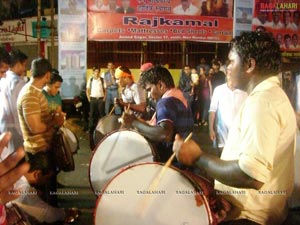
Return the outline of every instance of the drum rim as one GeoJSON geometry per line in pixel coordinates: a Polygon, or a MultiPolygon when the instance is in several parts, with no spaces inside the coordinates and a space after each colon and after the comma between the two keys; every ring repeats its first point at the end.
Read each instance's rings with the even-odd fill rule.
{"type": "MultiPolygon", "coordinates": [[[[125,171],[134,167],[145,165],[150,165],[148,164],[155,165],[159,165],[164,166],[164,163],[158,162],[141,162],[143,163],[139,163],[127,166],[128,167],[125,167],[116,174],[105,184],[103,189],[101,190],[104,192],[114,179],[118,176],[125,171]]],[[[209,222],[209,225],[213,225],[214,224],[214,220],[209,206],[208,199],[205,197],[207,196],[200,195],[204,203],[207,214],[207,218],[209,222]]],[[[172,165],[170,165],[169,168],[174,170],[180,173],[180,175],[184,176],[191,184],[193,186],[196,188],[201,188],[198,190],[202,190],[202,188],[198,185],[195,184],[197,183],[191,179],[193,178],[186,173],[183,173],[181,172],[185,170],[180,170],[180,169],[172,165]]],[[[93,212],[94,225],[96,225],[96,216],[97,208],[101,200],[103,194],[99,194],[97,197],[95,205],[94,214],[93,212]]]]}
{"type": "MultiPolygon", "coordinates": [[[[154,147],[153,147],[152,143],[149,142],[144,136],[134,129],[130,128],[122,128],[117,130],[116,130],[109,133],[102,138],[100,142],[96,145],[95,150],[93,150],[92,154],[89,161],[89,171],[88,169],[89,182],[91,189],[95,195],[96,196],[98,196],[92,185],[91,178],[91,166],[93,158],[96,153],[97,149],[104,140],[109,136],[114,133],[125,131],[130,131],[134,132],[138,134],[147,142],[150,147],[153,157],[157,154],[154,147]]],[[[136,164],[134,164],[126,166],[119,171],[116,175],[124,169],[136,164]]],[[[115,175],[111,178],[110,178],[111,180],[114,176],[115,178],[115,175]]],[[[103,186],[106,187],[106,185],[103,186]]]]}
{"type": "Polygon", "coordinates": [[[80,148],[79,143],[79,138],[77,136],[74,131],[73,131],[69,128],[64,125],[59,129],[63,129],[62,128],[67,130],[71,132],[74,136],[76,140],[77,144],[76,147],[76,151],[74,153],[75,155],[80,148]]]}
{"type": "Polygon", "coordinates": [[[109,118],[114,117],[118,118],[121,116],[113,114],[111,115],[106,115],[102,117],[98,120],[97,125],[95,129],[94,131],[96,131],[97,130],[99,132],[96,128],[97,128],[99,123],[109,118]]]}
{"type": "MultiPolygon", "coordinates": [[[[120,116],[118,115],[112,114],[114,115],[105,115],[105,116],[100,118],[97,123],[97,125],[94,130],[93,133],[92,137],[94,142],[95,142],[95,138],[96,132],[98,132],[102,135],[103,135],[102,139],[96,144],[94,148],[97,148],[99,143],[102,141],[103,138],[104,140],[105,136],[106,136],[113,132],[120,130],[121,128],[119,128],[115,130],[109,132],[105,134],[103,134],[97,130],[98,124],[103,121],[107,119],[112,117],[116,117],[117,120],[120,116]]],[[[121,127],[121,125],[119,126],[121,127]]]]}

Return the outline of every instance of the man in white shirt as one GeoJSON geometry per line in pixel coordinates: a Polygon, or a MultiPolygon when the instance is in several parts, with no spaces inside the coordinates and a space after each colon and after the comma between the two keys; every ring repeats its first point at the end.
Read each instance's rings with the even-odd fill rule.
{"type": "Polygon", "coordinates": [[[134,81],[133,75],[132,75],[130,70],[126,67],[125,66],[121,66],[116,69],[115,74],[116,77],[119,81],[120,86],[123,88],[121,92],[122,99],[116,99],[117,104],[123,107],[129,107],[130,111],[131,109],[139,118],[145,112],[146,106],[146,94],[144,89],[136,83],[134,81]]]}
{"type": "Polygon", "coordinates": [[[273,11],[272,14],[272,18],[273,18],[272,22],[268,23],[266,26],[271,28],[274,29],[280,29],[284,28],[284,24],[280,21],[281,16],[281,12],[279,11],[273,11]]]}
{"type": "Polygon", "coordinates": [[[173,8],[173,10],[172,10],[174,14],[181,15],[195,15],[200,13],[198,8],[194,5],[192,4],[191,0],[181,0],[181,4],[173,8]]]}
{"type": "Polygon", "coordinates": [[[94,131],[99,119],[103,116],[104,116],[104,98],[105,94],[104,89],[104,84],[103,80],[100,76],[100,68],[96,66],[93,69],[93,74],[91,78],[87,81],[86,91],[86,95],[90,104],[89,128],[90,140],[90,146],[91,150],[93,150],[95,143],[93,143],[93,138],[92,138],[94,131]]]}
{"type": "Polygon", "coordinates": [[[249,95],[240,109],[232,126],[226,143],[220,158],[204,152],[195,141],[190,140],[183,143],[183,139],[177,134],[173,149],[181,163],[191,166],[196,166],[209,176],[215,179],[215,188],[218,194],[227,199],[231,204],[231,209],[227,209],[226,222],[219,224],[233,224],[237,225],[252,224],[266,224],[279,225],[283,223],[288,213],[288,199],[292,192],[294,183],[294,162],[296,127],[295,113],[287,96],[281,87],[278,75],[281,64],[281,56],[279,46],[272,34],[264,32],[245,32],[231,41],[231,49],[229,55],[230,63],[228,67],[228,74],[234,87],[247,91],[249,95]]]}
{"type": "Polygon", "coordinates": [[[218,145],[214,147],[219,149],[219,154],[221,153],[226,142],[228,136],[229,130],[241,106],[247,97],[248,96],[246,92],[235,88],[231,85],[230,77],[227,77],[227,83],[221,85],[216,87],[213,93],[210,106],[209,113],[209,131],[210,139],[218,145]]]}

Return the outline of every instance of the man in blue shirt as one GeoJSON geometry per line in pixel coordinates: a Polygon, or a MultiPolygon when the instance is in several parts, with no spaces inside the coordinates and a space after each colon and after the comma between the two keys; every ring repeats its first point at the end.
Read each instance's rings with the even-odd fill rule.
{"type": "Polygon", "coordinates": [[[146,91],[150,92],[152,98],[157,102],[156,107],[156,112],[151,121],[147,123],[137,119],[134,115],[125,114],[123,118],[125,124],[130,125],[137,129],[141,134],[154,143],[158,154],[156,161],[166,162],[172,154],[172,149],[174,138],[176,133],[179,133],[186,138],[193,129],[193,118],[191,109],[183,95],[182,91],[176,88],[175,87],[174,81],[169,71],[165,68],[161,66],[156,66],[141,74],[140,80],[140,84],[146,91]]]}

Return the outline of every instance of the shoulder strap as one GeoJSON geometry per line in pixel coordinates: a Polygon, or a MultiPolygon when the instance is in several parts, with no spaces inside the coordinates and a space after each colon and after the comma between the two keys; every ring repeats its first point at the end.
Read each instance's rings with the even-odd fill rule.
{"type": "Polygon", "coordinates": [[[92,88],[93,75],[90,79],[90,92],[92,88]]]}

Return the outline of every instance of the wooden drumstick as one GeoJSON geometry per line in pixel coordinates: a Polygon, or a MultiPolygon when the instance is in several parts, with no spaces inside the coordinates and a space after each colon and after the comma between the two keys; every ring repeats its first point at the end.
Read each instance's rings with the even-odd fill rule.
{"type": "Polygon", "coordinates": [[[116,107],[115,104],[109,113],[109,116],[111,116],[114,111],[116,107]]]}
{"type": "MultiPolygon", "coordinates": [[[[174,152],[164,165],[162,169],[161,170],[158,175],[151,183],[148,189],[150,191],[155,191],[157,188],[159,184],[161,179],[165,173],[168,168],[171,164],[173,160],[176,155],[176,153],[174,152]]],[[[150,204],[149,200],[150,201],[151,200],[150,197],[152,195],[147,195],[144,199],[142,206],[140,215],[142,216],[146,210],[147,202],[149,206],[150,204]]],[[[184,143],[191,139],[193,133],[192,132],[185,138],[184,143]]]]}

